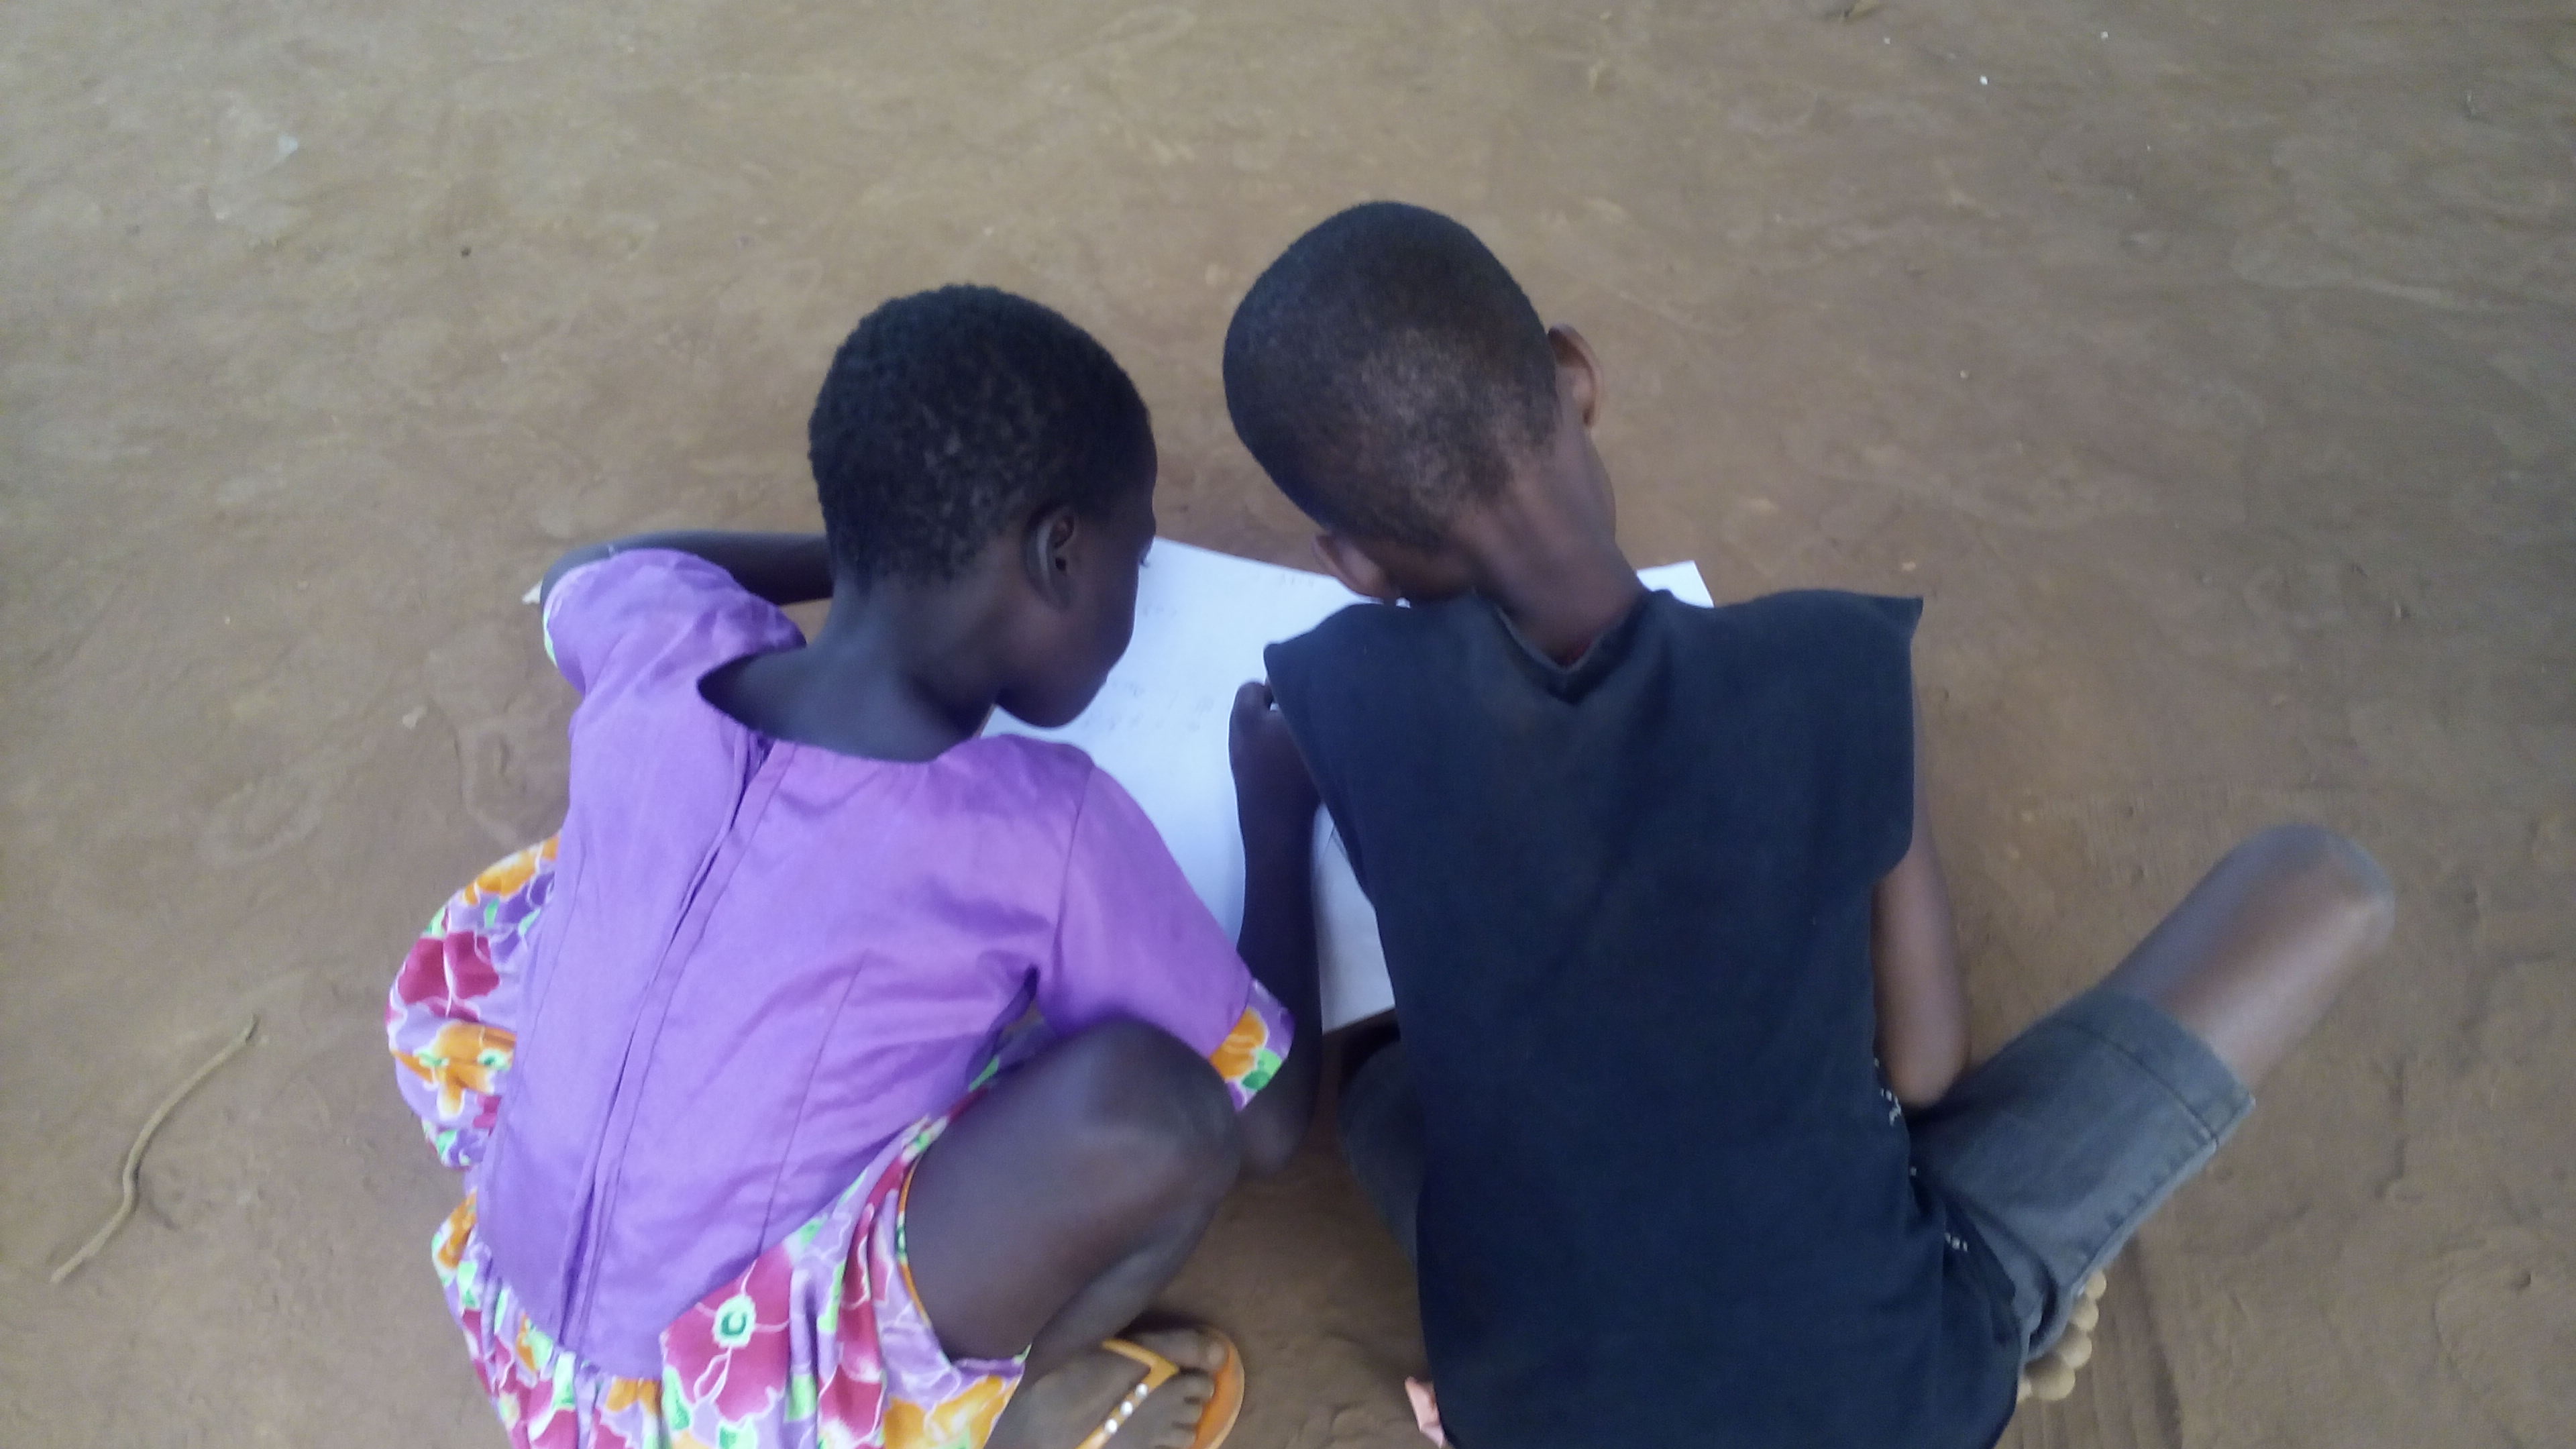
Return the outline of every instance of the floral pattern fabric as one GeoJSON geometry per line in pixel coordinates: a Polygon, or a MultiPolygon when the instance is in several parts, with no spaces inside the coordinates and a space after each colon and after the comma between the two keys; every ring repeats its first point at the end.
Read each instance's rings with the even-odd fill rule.
{"type": "MultiPolygon", "coordinates": [[[[1018,1361],[951,1361],[912,1291],[903,1245],[903,1201],[913,1167],[959,1111],[981,1094],[990,1072],[962,1103],[899,1134],[836,1200],[663,1331],[660,1379],[617,1377],[553,1342],[493,1271],[470,1191],[433,1236],[432,1260],[478,1377],[517,1449],[980,1449],[1019,1381],[1018,1361]]],[[[556,843],[550,839],[495,864],[443,906],[400,967],[387,1004],[387,1029],[401,1089],[441,1162],[470,1169],[487,1151],[516,1041],[524,946],[552,888],[556,843]]],[[[1250,1007],[1212,1058],[1239,1107],[1275,1075],[1290,1022],[1278,1004],[1256,986],[1250,1007]]]]}
{"type": "Polygon", "coordinates": [[[399,969],[387,1004],[387,1037],[398,1067],[398,1084],[443,1164],[462,1169],[482,1158],[498,1116],[498,1080],[510,1063],[517,1037],[505,1024],[519,1016],[521,972],[502,970],[502,961],[512,961],[551,892],[557,841],[550,838],[493,864],[438,911],[399,969]]]}
{"type": "Polygon", "coordinates": [[[946,1124],[944,1115],[902,1135],[833,1205],[705,1297],[662,1334],[664,1373],[659,1380],[612,1376],[551,1341],[492,1272],[487,1251],[474,1234],[476,1201],[468,1195],[434,1239],[433,1259],[476,1372],[514,1446],[538,1449],[979,1449],[1018,1383],[1019,1363],[949,1360],[909,1286],[901,1245],[901,1198],[912,1167],[946,1124]]]}
{"type": "Polygon", "coordinates": [[[1263,988],[1255,982],[1250,1002],[1230,1034],[1210,1055],[1211,1063],[1225,1082],[1238,1111],[1273,1079],[1284,1058],[1275,1045],[1289,1040],[1292,1027],[1287,1011],[1263,988]]]}

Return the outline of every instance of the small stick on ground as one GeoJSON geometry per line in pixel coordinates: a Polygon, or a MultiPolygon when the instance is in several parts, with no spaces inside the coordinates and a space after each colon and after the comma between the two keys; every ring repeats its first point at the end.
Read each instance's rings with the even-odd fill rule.
{"type": "Polygon", "coordinates": [[[216,1053],[159,1104],[136,1136],[124,1160],[121,1176],[122,1197],[119,1207],[77,1252],[52,1272],[50,1282],[58,1285],[100,1251],[131,1215],[137,1203],[140,1164],[154,1134],[173,1110],[214,1072],[251,1042],[259,1021],[255,1014],[231,1042],[216,1053]]]}

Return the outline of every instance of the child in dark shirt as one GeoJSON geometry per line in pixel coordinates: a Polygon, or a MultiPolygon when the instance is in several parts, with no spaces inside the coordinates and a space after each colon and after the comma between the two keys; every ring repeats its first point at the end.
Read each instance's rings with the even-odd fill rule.
{"type": "Polygon", "coordinates": [[[1270,652],[1272,686],[1378,912],[1402,1035],[1355,1066],[1342,1101],[1345,1151],[1418,1265],[1426,1342],[1447,1430],[1466,1449],[1634,1444],[1991,1446],[2013,1410],[2017,1369],[2061,1334],[2082,1285],[2241,1121],[2260,1082],[2391,929],[2390,887],[2360,847],[2316,827],[2278,826],[2238,845],[2109,976],[1966,1073],[1965,1004],[1922,782],[1909,655],[1918,602],[1827,592],[1784,593],[1707,611],[1643,589],[1616,540],[1610,484],[1588,434],[1602,397],[1598,360],[1572,328],[1546,328],[1502,265],[1464,227],[1418,208],[1376,203],[1339,214],[1299,239],[1254,285],[1228,330],[1223,375],[1235,428],[1271,478],[1319,524],[1322,560],[1358,593],[1410,607],[1357,606],[1270,652]]]}

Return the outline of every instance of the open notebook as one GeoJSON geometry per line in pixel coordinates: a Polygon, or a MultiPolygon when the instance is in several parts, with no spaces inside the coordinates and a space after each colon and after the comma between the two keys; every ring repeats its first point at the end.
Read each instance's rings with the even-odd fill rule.
{"type": "MultiPolygon", "coordinates": [[[[1339,609],[1363,601],[1330,577],[1222,554],[1165,539],[1154,542],[1142,574],[1132,644],[1087,711],[1064,729],[1038,731],[997,711],[987,733],[1020,733],[1079,745],[1130,792],[1157,827],[1192,885],[1231,936],[1241,927],[1244,865],[1226,745],[1233,694],[1244,680],[1264,678],[1264,646],[1305,632],[1339,609]]],[[[1326,817],[1317,833],[1316,884],[1324,1020],[1327,1030],[1382,1012],[1394,1004],[1374,914],[1326,817]]],[[[1694,563],[1643,570],[1645,583],[1705,606],[1711,599],[1694,563]]]]}

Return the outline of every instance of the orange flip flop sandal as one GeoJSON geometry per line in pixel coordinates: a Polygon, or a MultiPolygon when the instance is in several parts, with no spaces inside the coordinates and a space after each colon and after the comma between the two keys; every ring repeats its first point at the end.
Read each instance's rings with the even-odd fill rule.
{"type": "MultiPolygon", "coordinates": [[[[1246,1378],[1242,1358],[1233,1341],[1219,1330],[1203,1327],[1199,1330],[1214,1339],[1223,1351],[1221,1362],[1211,1375],[1215,1386],[1194,1429],[1189,1449],[1218,1449],[1230,1434],[1240,1414],[1246,1378]]],[[[1102,1348],[1139,1364],[1146,1372],[1138,1384],[1123,1398],[1108,1419],[1083,1440],[1077,1449],[1103,1449],[1154,1391],[1182,1372],[1181,1367],[1166,1357],[1129,1340],[1111,1338],[1103,1341],[1102,1348]]]]}

